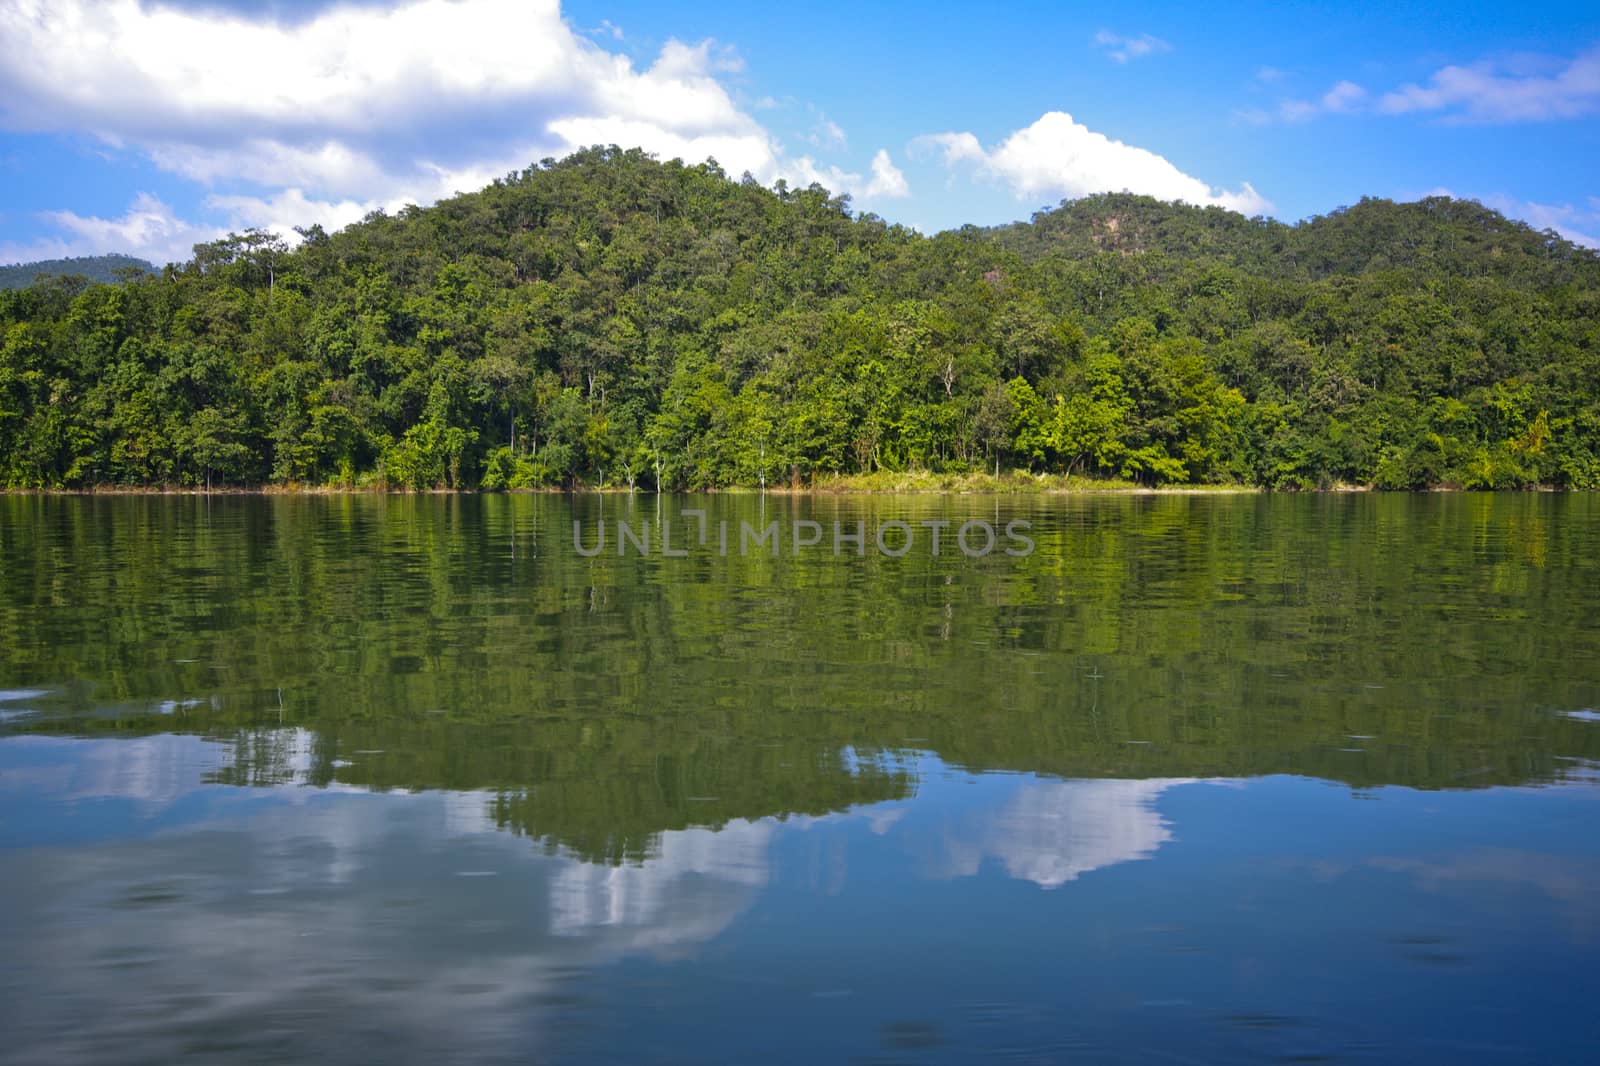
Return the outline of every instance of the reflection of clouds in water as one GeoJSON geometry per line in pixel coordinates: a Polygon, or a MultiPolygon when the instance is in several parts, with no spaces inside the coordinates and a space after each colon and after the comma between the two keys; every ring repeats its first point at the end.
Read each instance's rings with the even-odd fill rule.
{"type": "Polygon", "coordinates": [[[1092,871],[1123,862],[1149,858],[1172,834],[1154,805],[1161,792],[1190,779],[1150,779],[1146,780],[1083,780],[1025,783],[1005,807],[951,827],[946,839],[949,860],[945,870],[950,877],[975,875],[986,857],[998,858],[1009,875],[1052,889],[1092,871]]]}
{"type": "Polygon", "coordinates": [[[16,965],[0,981],[1,1061],[166,1060],[195,1045],[226,1048],[232,1060],[350,1057],[360,1061],[424,1062],[525,1057],[541,1045],[544,1007],[560,994],[569,1020],[574,1011],[568,975],[635,951],[685,950],[720,933],[769,879],[767,853],[775,823],[734,821],[724,830],[665,831],[656,855],[636,866],[611,868],[542,853],[494,829],[487,794],[321,795],[307,803],[274,802],[243,817],[216,820],[109,845],[28,849],[12,852],[0,894],[0,932],[16,965]]]}
{"type": "Polygon", "coordinates": [[[6,738],[5,745],[28,756],[26,764],[8,767],[0,788],[26,790],[32,795],[57,800],[123,799],[135,802],[148,814],[165,808],[209,782],[267,785],[305,783],[310,777],[316,757],[316,734],[303,728],[276,728],[249,731],[221,740],[185,734],[164,734],[108,740],[29,736],[6,738]]]}
{"type": "Polygon", "coordinates": [[[587,862],[572,862],[552,880],[551,930],[559,936],[580,936],[603,926],[624,933],[631,948],[662,947],[686,940],[708,939],[724,929],[769,878],[768,848],[775,830],[771,820],[752,822],[739,819],[717,830],[697,828],[662,832],[655,854],[641,863],[615,867],[587,862]]]}
{"type": "MultiPolygon", "coordinates": [[[[316,738],[303,730],[260,730],[241,742],[215,743],[184,735],[93,741],[28,737],[33,757],[7,760],[41,780],[2,779],[51,803],[116,796],[161,809],[269,752],[273,788],[208,789],[211,798],[192,811],[204,820],[112,843],[13,850],[0,889],[0,934],[15,964],[0,976],[0,1062],[168,1059],[196,1046],[224,1048],[229,1059],[271,1061],[304,1058],[402,1062],[529,1057],[564,1040],[549,1027],[583,1022],[585,1000],[573,976],[628,954],[682,955],[722,934],[770,881],[778,819],[733,820],[722,827],[663,831],[647,860],[614,867],[541,851],[495,827],[490,793],[379,794],[293,786],[311,773],[316,738]]],[[[1096,868],[1150,856],[1171,836],[1154,803],[1175,781],[1023,781],[998,808],[971,809],[947,836],[951,874],[971,874],[993,856],[1010,875],[1053,888],[1096,868]]],[[[786,822],[792,832],[859,818],[873,834],[916,837],[928,831],[913,802],[786,822]]]]}
{"type": "Polygon", "coordinates": [[[882,804],[867,808],[860,812],[867,821],[873,833],[880,836],[886,835],[899,823],[903,820],[910,808],[901,802],[892,804],[882,804]]]}
{"type": "Polygon", "coordinates": [[[1600,864],[1587,857],[1564,856],[1516,849],[1480,848],[1437,861],[1381,856],[1366,861],[1368,866],[1413,877],[1420,888],[1435,892],[1447,885],[1465,882],[1499,882],[1513,885],[1524,884],[1534,886],[1552,899],[1588,908],[1594,899],[1593,888],[1600,870],[1600,864]]]}
{"type": "Polygon", "coordinates": [[[223,768],[228,762],[225,747],[194,736],[159,735],[155,736],[90,741],[34,736],[7,738],[5,744],[28,754],[29,762],[20,766],[8,766],[0,786],[8,790],[24,789],[31,795],[54,801],[115,798],[132,800],[148,810],[164,808],[196,789],[206,776],[223,768]]]}
{"type": "Polygon", "coordinates": [[[242,731],[236,737],[221,743],[230,749],[232,757],[225,777],[231,783],[260,786],[301,783],[308,781],[316,761],[317,734],[309,730],[296,727],[282,727],[242,731]]]}

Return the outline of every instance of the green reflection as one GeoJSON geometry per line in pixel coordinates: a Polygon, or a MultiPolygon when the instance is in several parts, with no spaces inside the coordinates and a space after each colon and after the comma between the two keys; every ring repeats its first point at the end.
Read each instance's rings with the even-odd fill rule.
{"type": "Polygon", "coordinates": [[[0,690],[43,692],[1,704],[0,729],[63,733],[190,732],[231,743],[233,760],[216,780],[243,785],[297,780],[378,789],[487,789],[499,824],[598,859],[639,858],[662,829],[839,808],[909,795],[916,780],[873,754],[923,748],[958,766],[1088,777],[1198,777],[1297,772],[1364,788],[1388,783],[1435,789],[1546,781],[1600,757],[1600,726],[1562,713],[1600,706],[1596,500],[1589,496],[571,497],[0,498],[0,690]],[[922,541],[900,559],[879,555],[869,532],[884,521],[1029,522],[1030,556],[931,554],[922,541]],[[865,523],[866,555],[817,549],[720,553],[690,537],[684,510],[705,510],[709,524],[865,523]],[[572,532],[618,521],[654,529],[651,554],[580,556],[572,532]],[[660,554],[663,521],[686,557],[660,554]],[[304,731],[308,751],[287,752],[285,729],[304,731]]]}

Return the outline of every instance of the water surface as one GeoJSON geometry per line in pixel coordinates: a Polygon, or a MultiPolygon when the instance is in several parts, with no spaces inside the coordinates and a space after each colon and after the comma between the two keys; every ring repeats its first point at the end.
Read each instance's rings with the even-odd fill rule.
{"type": "Polygon", "coordinates": [[[0,498],[0,1062],[567,1061],[1583,1061],[1599,1033],[1600,896],[1600,506],[1592,496],[1524,496],[0,498]],[[777,548],[738,536],[777,524],[777,548]]]}

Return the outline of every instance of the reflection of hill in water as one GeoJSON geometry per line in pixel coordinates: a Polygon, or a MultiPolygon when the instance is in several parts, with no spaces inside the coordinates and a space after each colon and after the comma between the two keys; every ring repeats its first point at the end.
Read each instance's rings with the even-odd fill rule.
{"type": "Polygon", "coordinates": [[[1133,858],[1160,845],[1164,830],[1143,812],[1169,781],[1292,773],[1366,786],[1470,788],[1558,779],[1600,759],[1600,727],[1581,719],[1542,713],[1537,736],[1529,719],[1457,718],[1433,737],[1389,741],[1340,737],[1312,746],[1315,728],[1280,722],[1258,743],[1217,744],[1205,731],[1133,744],[1095,720],[973,714],[965,722],[882,715],[872,728],[857,726],[866,741],[799,733],[804,726],[850,726],[852,717],[752,718],[736,740],[693,717],[462,723],[431,716],[306,727],[215,729],[200,737],[132,735],[178,724],[169,715],[87,721],[35,720],[34,728],[118,735],[70,772],[81,795],[119,795],[154,803],[205,782],[248,787],[299,784],[359,791],[444,791],[482,795],[482,817],[499,828],[601,863],[637,862],[656,853],[662,832],[797,815],[820,815],[913,796],[918,772],[887,740],[921,729],[914,746],[963,769],[1020,771],[1074,780],[1036,785],[1029,802],[1058,814],[1043,820],[1022,803],[980,834],[988,848],[972,855],[952,844],[952,870],[998,855],[1015,876],[1056,885],[1104,862],[1093,834],[1105,831],[1133,858]],[[1047,861],[1025,858],[1035,836],[1047,861]],[[1079,804],[1100,804],[1091,816],[1070,815],[1079,804]]]}
{"type": "Polygon", "coordinates": [[[1600,553],[1600,497],[1582,496],[1119,498],[761,498],[725,497],[178,500],[0,499],[6,580],[0,582],[0,731],[130,736],[168,731],[214,738],[233,749],[213,779],[246,786],[293,780],[366,789],[492,791],[501,826],[612,861],[644,856],[659,832],[795,813],[816,814],[907,795],[915,780],[892,765],[849,766],[841,752],[930,751],[952,765],[1084,779],[1236,778],[1288,772],[1364,787],[1466,788],[1548,781],[1600,756],[1600,724],[1562,714],[1600,701],[1589,666],[1600,658],[1591,563],[1600,553]],[[904,521],[1026,518],[1039,548],[1026,559],[798,557],[580,558],[568,550],[572,521],[625,517],[640,526],[683,507],[706,509],[709,521],[904,521]]]}
{"type": "MultiPolygon", "coordinates": [[[[656,834],[645,853],[620,864],[590,861],[563,848],[533,849],[503,832],[496,795],[442,790],[377,797],[345,786],[324,790],[281,783],[254,790],[260,802],[191,802],[204,774],[232,776],[230,747],[187,735],[125,739],[19,738],[43,774],[37,782],[0,778],[50,799],[129,799],[148,816],[164,814],[162,829],[128,839],[18,850],[0,891],[14,953],[31,961],[26,1013],[11,1016],[9,1038],[40,1061],[169,1060],[197,1046],[227,1047],[231,1057],[261,1062],[337,1053],[357,1061],[521,1060],[560,1036],[548,1024],[583,995],[583,972],[627,957],[690,958],[728,931],[778,876],[776,839],[851,819],[869,820],[888,848],[908,858],[942,846],[947,858],[935,875],[970,876],[986,858],[997,858],[1006,875],[1053,888],[1093,870],[1151,856],[1169,836],[1154,803],[1171,781],[1002,781],[951,826],[917,812],[915,803],[890,806],[899,818],[875,818],[870,811],[791,820],[731,818],[718,828],[667,829],[656,834]],[[337,1018],[337,1025],[278,1029],[261,1018],[337,1018]],[[129,970],[138,973],[140,1010],[127,1010],[129,970]]],[[[315,765],[316,738],[301,729],[254,737],[247,750],[273,752],[279,774],[298,780],[315,765]]]]}
{"type": "Polygon", "coordinates": [[[1470,788],[1555,781],[1583,761],[1600,761],[1600,726],[1583,718],[1541,708],[1386,711],[1364,712],[1360,693],[1320,714],[1314,696],[1301,708],[1213,713],[1152,694],[1138,696],[1137,706],[1078,707],[1082,683],[1059,692],[1055,707],[1004,707],[975,695],[957,711],[951,698],[918,697],[865,709],[741,711],[732,716],[720,709],[536,717],[484,708],[467,721],[452,714],[397,711],[372,717],[300,716],[293,729],[257,724],[277,716],[202,708],[180,716],[119,704],[111,717],[42,713],[8,722],[11,733],[133,736],[173,731],[206,736],[230,748],[228,767],[216,779],[229,784],[262,785],[291,780],[382,789],[502,790],[524,796],[504,806],[508,821],[524,820],[517,810],[606,810],[612,823],[648,810],[678,812],[659,828],[712,823],[721,818],[784,812],[813,813],[902,794],[905,781],[885,782],[870,764],[846,773],[840,752],[927,750],[953,765],[1081,778],[1245,777],[1284,773],[1322,778],[1356,787],[1470,788]]]}
{"type": "Polygon", "coordinates": [[[53,765],[10,772],[12,787],[30,787],[66,800],[113,798],[131,800],[147,811],[161,811],[205,784],[255,788],[306,785],[348,792],[441,791],[453,796],[461,819],[542,841],[549,853],[566,852],[607,864],[662,858],[661,834],[799,815],[821,815],[912,795],[913,775],[893,763],[854,759],[848,752],[787,745],[751,749],[722,744],[704,752],[658,753],[634,760],[627,752],[593,752],[513,742],[502,730],[384,731],[382,741],[357,738],[341,743],[306,728],[248,729],[222,736],[163,733],[97,739],[86,744],[40,736],[30,742],[73,754],[53,765]]]}
{"type": "Polygon", "coordinates": [[[1302,707],[1218,713],[1141,693],[1135,706],[1080,707],[1079,690],[1064,686],[1054,708],[996,706],[974,693],[958,712],[929,697],[857,710],[740,712],[732,723],[721,709],[566,718],[481,710],[472,718],[404,711],[371,717],[296,716],[295,731],[259,724],[279,715],[231,712],[220,697],[221,708],[191,707],[183,715],[151,711],[173,702],[125,703],[88,712],[61,714],[56,704],[35,703],[0,725],[4,733],[140,736],[162,731],[208,736],[232,749],[220,782],[252,786],[295,780],[386,789],[503,790],[521,795],[505,804],[507,822],[529,822],[534,809],[606,812],[606,824],[625,824],[644,811],[675,812],[654,828],[716,823],[721,818],[784,812],[813,813],[899,795],[904,784],[841,771],[840,751],[927,750],[953,765],[1081,778],[1209,778],[1296,774],[1367,787],[1473,788],[1558,780],[1582,764],[1600,762],[1600,726],[1585,717],[1539,707],[1366,710],[1360,691],[1320,712],[1314,693],[1302,707]]]}
{"type": "MultiPolygon", "coordinates": [[[[1055,781],[1005,775],[1001,789],[949,813],[918,816],[916,803],[875,804],[913,799],[915,776],[927,770],[944,776],[949,768],[927,755],[903,764],[844,753],[828,762],[830,779],[857,781],[856,801],[816,815],[822,819],[864,815],[879,835],[900,832],[909,815],[913,833],[935,837],[943,854],[934,872],[958,878],[975,874],[986,859],[996,859],[1009,876],[1052,889],[1095,869],[1149,857],[1172,836],[1155,803],[1166,790],[1193,779],[1055,781]]],[[[700,877],[744,892],[765,886],[769,878],[768,850],[780,822],[809,825],[816,819],[781,809],[764,816],[715,818],[709,824],[657,829],[623,852],[621,835],[602,839],[603,848],[588,848],[556,802],[540,806],[538,787],[520,791],[433,790],[386,795],[424,799],[439,823],[428,832],[445,838],[500,836],[504,831],[541,837],[549,846],[532,852],[563,860],[560,874],[551,881],[549,926],[557,936],[602,926],[653,927],[678,909],[670,886],[700,877]]],[[[240,777],[237,752],[271,752],[276,764],[270,780],[255,766],[254,781],[273,805],[287,802],[308,811],[293,848],[301,852],[314,837],[320,861],[316,876],[336,883],[347,880],[366,840],[351,818],[377,807],[353,806],[341,818],[312,813],[311,801],[328,791],[355,800],[374,791],[368,786],[328,782],[320,789],[307,785],[316,761],[316,737],[303,729],[258,732],[242,746],[175,734],[120,739],[18,738],[11,743],[29,749],[20,768],[7,759],[3,791],[20,789],[60,805],[93,800],[132,800],[144,819],[171,817],[197,793],[240,777]]],[[[281,875],[268,865],[258,886],[269,890],[281,875]]]]}

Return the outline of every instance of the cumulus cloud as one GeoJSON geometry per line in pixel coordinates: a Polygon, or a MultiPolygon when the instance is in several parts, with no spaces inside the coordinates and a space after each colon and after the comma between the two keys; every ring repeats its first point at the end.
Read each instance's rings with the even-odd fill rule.
{"type": "MultiPolygon", "coordinates": [[[[164,7],[148,0],[0,0],[0,123],[13,130],[88,133],[111,148],[138,152],[164,169],[214,189],[214,205],[239,213],[250,224],[278,223],[273,208],[303,207],[303,222],[350,218],[357,208],[423,203],[475,187],[537,159],[609,142],[695,163],[713,156],[729,173],[749,172],[764,183],[835,178],[834,189],[860,196],[900,195],[875,162],[872,179],[785,154],[781,144],[730,96],[720,77],[743,67],[735,51],[716,42],[668,41],[647,67],[605,49],[596,39],[618,38],[609,23],[594,35],[575,30],[563,18],[558,0],[405,0],[390,7],[335,5],[293,23],[208,9],[164,7]]],[[[164,232],[138,207],[122,220],[60,219],[79,242],[97,225],[107,236],[164,232]]],[[[170,240],[127,246],[151,257],[170,254],[170,240]]]]}
{"type": "Polygon", "coordinates": [[[907,196],[909,192],[908,184],[903,174],[893,162],[886,150],[880,149],[873,158],[871,165],[871,178],[864,190],[864,196],[890,198],[907,196]]]}
{"type": "Polygon", "coordinates": [[[217,227],[185,221],[177,216],[169,205],[147,193],[140,193],[122,216],[108,219],[95,216],[83,216],[68,210],[45,212],[43,217],[62,235],[24,243],[0,242],[0,262],[29,262],[46,259],[93,255],[111,251],[124,251],[159,265],[188,258],[194,244],[215,239],[225,232],[217,227]]]}
{"type": "Polygon", "coordinates": [[[1439,113],[1455,121],[1498,123],[1541,121],[1577,118],[1600,111],[1600,46],[1595,46],[1567,61],[1552,62],[1534,57],[1514,57],[1504,60],[1486,60],[1468,66],[1449,65],[1434,73],[1426,85],[1408,84],[1383,96],[1379,107],[1386,114],[1439,113]]]}
{"type": "Polygon", "coordinates": [[[909,186],[903,174],[893,163],[886,150],[880,149],[872,160],[870,177],[832,165],[823,165],[807,154],[784,162],[781,177],[792,187],[803,187],[813,184],[821,185],[836,193],[844,193],[855,199],[870,201],[903,197],[909,194],[909,186]]]}
{"type": "Polygon", "coordinates": [[[359,220],[375,210],[390,210],[393,206],[371,201],[342,200],[334,201],[309,199],[300,189],[291,188],[263,197],[243,195],[213,195],[204,201],[208,207],[224,212],[237,229],[255,225],[267,230],[287,235],[295,228],[319,225],[332,232],[359,220]]]}
{"type": "Polygon", "coordinates": [[[969,164],[1010,186],[1017,198],[1026,199],[1044,195],[1073,198],[1100,192],[1130,191],[1172,201],[1221,206],[1249,215],[1268,213],[1272,205],[1247,182],[1236,191],[1216,190],[1203,181],[1184,173],[1162,156],[1092,131],[1063,112],[1048,112],[1030,126],[1014,132],[993,149],[986,149],[971,132],[946,132],[918,138],[914,145],[939,152],[947,166],[969,164]]]}
{"type": "Polygon", "coordinates": [[[1142,58],[1156,53],[1170,51],[1172,46],[1168,42],[1146,33],[1131,36],[1118,34],[1108,30],[1099,30],[1092,39],[1093,45],[1101,50],[1110,58],[1118,63],[1125,63],[1132,59],[1142,58]]]}
{"type": "Polygon", "coordinates": [[[628,63],[586,46],[560,21],[558,6],[549,0],[476,0],[463,4],[421,0],[388,11],[351,7],[335,8],[296,26],[209,11],[188,11],[123,0],[100,4],[79,0],[8,0],[3,6],[8,120],[26,128],[87,128],[109,138],[203,142],[239,122],[288,142],[313,129],[319,135],[437,119],[465,98],[483,102],[555,93],[584,80],[607,80],[599,67],[612,63],[611,80],[626,79],[628,63]]]}

